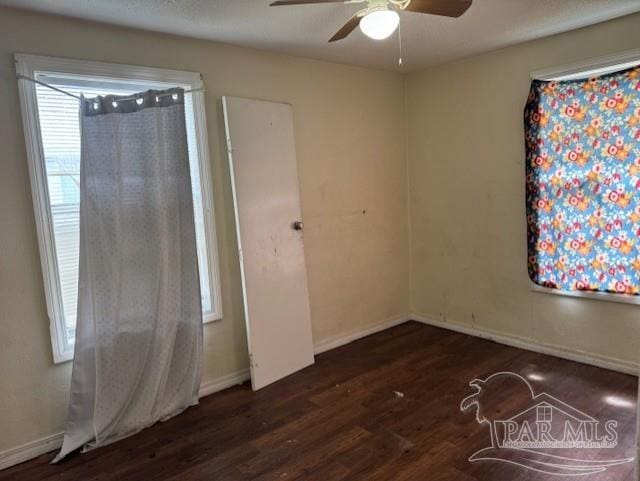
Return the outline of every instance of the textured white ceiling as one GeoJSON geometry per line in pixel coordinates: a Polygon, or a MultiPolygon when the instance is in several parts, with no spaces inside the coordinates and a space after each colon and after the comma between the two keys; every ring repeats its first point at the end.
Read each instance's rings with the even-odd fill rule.
{"type": "Polygon", "coordinates": [[[384,41],[374,41],[367,38],[357,29],[345,40],[330,44],[326,42],[361,5],[330,4],[278,7],[269,7],[270,0],[0,0],[0,4],[155,31],[170,33],[274,51],[305,57],[392,70],[412,71],[505,46],[577,28],[640,11],[640,0],[475,0],[471,8],[458,19],[404,12],[401,16],[404,65],[398,68],[398,40],[396,35],[384,41]]]}

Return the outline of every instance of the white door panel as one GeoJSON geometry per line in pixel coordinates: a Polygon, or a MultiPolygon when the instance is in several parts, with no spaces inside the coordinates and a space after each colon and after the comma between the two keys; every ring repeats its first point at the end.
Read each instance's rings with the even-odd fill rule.
{"type": "Polygon", "coordinates": [[[224,114],[235,206],[237,233],[243,284],[245,312],[253,389],[258,389],[314,363],[307,279],[302,234],[302,230],[294,230],[294,222],[301,221],[301,214],[291,106],[287,104],[223,96],[224,114]]]}

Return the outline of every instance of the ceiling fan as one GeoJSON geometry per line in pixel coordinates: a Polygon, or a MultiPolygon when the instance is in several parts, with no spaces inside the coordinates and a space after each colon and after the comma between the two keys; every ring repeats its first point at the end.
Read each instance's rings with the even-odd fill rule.
{"type": "Polygon", "coordinates": [[[367,6],[356,13],[328,42],[334,42],[346,38],[358,25],[365,35],[373,39],[380,40],[387,38],[396,30],[399,24],[399,18],[398,11],[403,11],[453,17],[460,17],[471,5],[473,0],[276,0],[269,6],[280,6],[333,3],[356,4],[363,3],[367,6]]]}

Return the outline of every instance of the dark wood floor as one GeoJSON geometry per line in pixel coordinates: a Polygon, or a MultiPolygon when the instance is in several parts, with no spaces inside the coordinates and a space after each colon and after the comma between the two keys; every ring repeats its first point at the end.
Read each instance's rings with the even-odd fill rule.
{"type": "MultiPolygon", "coordinates": [[[[115,444],[71,458],[55,466],[47,464],[53,456],[47,455],[0,472],[0,480],[144,481],[161,480],[179,481],[202,480],[229,481],[259,480],[370,481],[549,481],[563,478],[539,473],[514,465],[488,461],[469,463],[468,458],[476,451],[490,445],[489,427],[478,424],[473,413],[461,413],[460,401],[472,392],[468,382],[501,371],[511,371],[539,380],[530,382],[536,391],[544,391],[597,418],[619,420],[619,445],[610,454],[617,458],[634,457],[637,378],[537,354],[410,322],[318,356],[315,365],[254,394],[246,384],[203,398],[200,405],[175,418],[115,444]]],[[[610,468],[606,472],[579,477],[587,481],[634,481],[632,463],[610,468]]],[[[521,402],[519,390],[505,395],[506,402],[521,402]]]]}

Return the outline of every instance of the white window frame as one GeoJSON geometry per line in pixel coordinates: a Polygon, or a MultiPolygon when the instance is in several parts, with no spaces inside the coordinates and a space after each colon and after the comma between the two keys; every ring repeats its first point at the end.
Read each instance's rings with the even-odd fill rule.
{"type": "MultiPolygon", "coordinates": [[[[532,80],[558,81],[565,80],[570,80],[602,75],[632,67],[640,64],[640,48],[593,58],[558,67],[554,67],[531,72],[530,76],[532,80]]],[[[596,300],[629,304],[640,305],[640,296],[605,292],[579,291],[567,291],[539,286],[529,279],[531,291],[540,293],[558,295],[568,297],[596,300]]]]}
{"type": "Polygon", "coordinates": [[[531,72],[530,76],[532,80],[557,81],[579,79],[594,76],[598,76],[632,67],[640,63],[640,48],[622,52],[588,59],[561,66],[538,70],[531,72]]]}
{"type": "MultiPolygon", "coordinates": [[[[63,329],[65,325],[63,317],[61,291],[54,242],[53,225],[50,212],[47,181],[37,105],[35,83],[18,79],[19,91],[36,224],[51,338],[54,364],[73,359],[73,347],[65,349],[63,329]]],[[[185,89],[201,89],[203,85],[201,73],[173,70],[24,54],[15,54],[16,73],[33,79],[39,72],[100,77],[115,80],[125,79],[162,84],[170,83],[185,89]]],[[[204,95],[204,91],[192,92],[196,139],[204,216],[204,227],[207,244],[208,276],[213,309],[204,316],[204,323],[220,320],[223,316],[213,194],[204,95]]]]}

